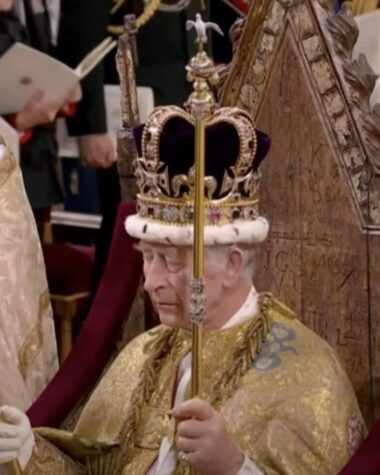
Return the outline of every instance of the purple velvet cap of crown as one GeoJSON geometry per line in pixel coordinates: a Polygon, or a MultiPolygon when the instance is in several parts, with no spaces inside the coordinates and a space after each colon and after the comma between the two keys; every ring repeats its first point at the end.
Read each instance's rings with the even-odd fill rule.
{"type": "MultiPolygon", "coordinates": [[[[160,135],[159,148],[159,160],[167,165],[170,181],[176,175],[187,175],[190,168],[194,163],[194,151],[195,129],[190,123],[181,117],[174,117],[166,122],[160,135]]],[[[235,165],[239,154],[240,144],[239,137],[236,128],[228,122],[220,122],[206,127],[205,162],[205,176],[212,176],[217,180],[218,186],[215,194],[220,199],[220,190],[225,172],[235,165]]],[[[270,148],[270,137],[257,129],[257,150],[255,155],[252,159],[252,170],[256,171],[266,156],[270,148]]],[[[142,156],[142,138],[144,126],[140,125],[133,132],[139,156],[142,156]]]]}

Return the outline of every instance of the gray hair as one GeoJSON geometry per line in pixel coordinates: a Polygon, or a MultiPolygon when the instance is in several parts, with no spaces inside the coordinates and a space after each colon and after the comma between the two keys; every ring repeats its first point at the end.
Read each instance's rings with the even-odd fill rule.
{"type": "Polygon", "coordinates": [[[209,266],[210,266],[217,271],[223,270],[227,263],[229,253],[233,250],[237,250],[240,254],[242,259],[242,278],[247,282],[251,284],[253,279],[255,256],[256,258],[256,249],[251,245],[236,244],[232,245],[225,245],[205,246],[205,258],[209,266]]]}

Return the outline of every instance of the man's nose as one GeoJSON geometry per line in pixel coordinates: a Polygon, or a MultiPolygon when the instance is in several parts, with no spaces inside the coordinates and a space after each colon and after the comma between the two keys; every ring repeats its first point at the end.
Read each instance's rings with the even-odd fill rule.
{"type": "Polygon", "coordinates": [[[145,276],[144,288],[149,294],[155,291],[163,285],[164,281],[165,270],[163,265],[159,257],[154,257],[151,262],[144,264],[144,278],[145,276]]]}

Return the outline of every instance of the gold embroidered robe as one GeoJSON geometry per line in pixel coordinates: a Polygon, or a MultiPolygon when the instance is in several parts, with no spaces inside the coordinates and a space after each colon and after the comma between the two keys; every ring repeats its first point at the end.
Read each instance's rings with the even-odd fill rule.
{"type": "Polygon", "coordinates": [[[25,191],[21,172],[15,158],[4,149],[4,143],[0,138],[0,296],[0,405],[13,405],[25,411],[49,383],[58,368],[58,360],[54,327],[42,252],[35,222],[25,191]]]}
{"type": "MultiPolygon", "coordinates": [[[[204,346],[204,392],[208,400],[223,414],[230,433],[245,454],[249,456],[266,475],[335,475],[348,459],[362,439],[364,428],[362,419],[352,387],[335,353],[324,341],[294,318],[290,311],[266,293],[260,297],[260,314],[241,324],[226,330],[206,332],[204,346]],[[257,343],[265,336],[263,345],[257,343]]],[[[78,457],[69,458],[48,442],[39,438],[37,451],[28,466],[27,475],[43,474],[92,475],[144,475],[155,459],[164,436],[173,442],[175,428],[167,413],[171,406],[178,365],[191,346],[188,332],[181,330],[170,330],[161,326],[136,339],[124,349],[94,393],[81,415],[73,435],[43,430],[43,435],[78,457]],[[89,456],[90,450],[99,451],[107,447],[114,447],[108,455],[89,456]]],[[[188,473],[188,467],[179,463],[174,474],[188,473]]]]}

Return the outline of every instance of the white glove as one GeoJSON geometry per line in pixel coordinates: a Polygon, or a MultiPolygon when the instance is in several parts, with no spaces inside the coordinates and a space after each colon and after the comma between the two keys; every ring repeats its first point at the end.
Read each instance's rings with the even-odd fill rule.
{"type": "Polygon", "coordinates": [[[25,469],[32,455],[35,443],[34,436],[28,417],[18,409],[11,407],[4,406],[0,408],[0,465],[5,464],[14,460],[19,459],[20,464],[22,469],[25,469]]]}

